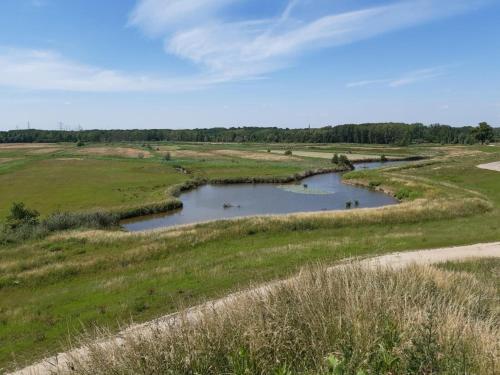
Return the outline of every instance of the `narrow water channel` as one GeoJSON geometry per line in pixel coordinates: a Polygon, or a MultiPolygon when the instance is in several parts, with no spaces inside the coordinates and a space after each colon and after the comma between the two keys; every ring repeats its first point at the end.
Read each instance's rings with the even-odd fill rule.
{"type": "MultiPolygon", "coordinates": [[[[121,226],[128,231],[139,231],[184,224],[213,220],[255,215],[274,214],[282,214],[313,211],[346,209],[346,202],[352,202],[352,208],[359,207],[376,207],[389,205],[398,203],[396,199],[386,194],[361,187],[341,183],[341,173],[329,173],[305,178],[298,183],[286,184],[248,184],[206,185],[182,194],[179,198],[183,203],[183,208],[177,211],[166,214],[146,216],[123,221],[121,226]]],[[[356,164],[356,169],[370,169],[398,164],[403,162],[389,162],[383,163],[373,162],[356,164]]]]}

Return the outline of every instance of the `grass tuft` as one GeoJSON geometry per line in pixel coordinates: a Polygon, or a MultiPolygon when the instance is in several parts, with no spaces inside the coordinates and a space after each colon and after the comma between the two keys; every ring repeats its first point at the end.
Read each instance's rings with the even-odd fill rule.
{"type": "Polygon", "coordinates": [[[87,357],[73,357],[71,374],[129,374],[133,373],[200,374],[397,374],[463,373],[492,374],[500,363],[495,351],[497,339],[500,334],[494,286],[471,275],[443,271],[430,267],[412,267],[400,271],[383,268],[369,270],[353,265],[329,271],[318,266],[304,270],[298,279],[248,294],[239,295],[218,308],[208,308],[196,315],[184,315],[179,322],[168,327],[147,329],[140,334],[127,335],[119,342],[92,344],[87,357]]]}

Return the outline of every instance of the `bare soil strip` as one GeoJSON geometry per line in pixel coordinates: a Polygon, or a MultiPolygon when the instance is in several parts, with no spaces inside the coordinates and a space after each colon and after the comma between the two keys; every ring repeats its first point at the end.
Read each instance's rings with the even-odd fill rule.
{"type": "MultiPolygon", "coordinates": [[[[364,267],[371,269],[383,266],[395,268],[402,268],[413,264],[424,265],[475,258],[483,258],[500,257],[500,242],[492,243],[478,244],[466,246],[442,248],[407,252],[399,252],[360,260],[352,259],[330,268],[333,269],[343,267],[354,262],[364,267]]],[[[291,283],[297,280],[296,277],[286,280],[276,281],[254,289],[231,294],[221,299],[208,302],[202,305],[196,306],[185,311],[168,315],[142,324],[134,325],[121,332],[112,338],[98,343],[103,346],[122,343],[125,337],[132,335],[146,335],[153,330],[167,330],[182,319],[194,320],[199,319],[201,313],[207,309],[219,309],[228,308],[240,298],[249,293],[258,293],[267,294],[271,288],[284,283],[291,283]]],[[[52,357],[13,373],[13,375],[36,375],[49,374],[67,370],[67,366],[72,357],[85,356],[89,351],[83,347],[66,353],[60,353],[52,357]]]]}
{"type": "Polygon", "coordinates": [[[496,162],[478,165],[477,167],[483,169],[489,170],[496,171],[500,172],[500,161],[496,162]]]}

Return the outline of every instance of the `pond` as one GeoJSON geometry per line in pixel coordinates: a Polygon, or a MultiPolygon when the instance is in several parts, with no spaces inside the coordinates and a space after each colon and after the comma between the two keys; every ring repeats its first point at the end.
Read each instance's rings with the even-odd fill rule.
{"type": "MultiPolygon", "coordinates": [[[[145,216],[122,221],[123,228],[129,231],[139,231],[213,220],[255,215],[282,214],[313,211],[346,209],[346,202],[352,202],[352,208],[379,207],[398,203],[396,199],[386,194],[365,188],[345,184],[341,182],[341,173],[329,173],[305,178],[298,183],[284,184],[248,184],[206,185],[182,194],[179,198],[183,203],[183,208],[179,210],[165,214],[145,216]]],[[[378,162],[356,164],[356,169],[370,169],[403,163],[400,161],[382,163],[378,162]]]]}

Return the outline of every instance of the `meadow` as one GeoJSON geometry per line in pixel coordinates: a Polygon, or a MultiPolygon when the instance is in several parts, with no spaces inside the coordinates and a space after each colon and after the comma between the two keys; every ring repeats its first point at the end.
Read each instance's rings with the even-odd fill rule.
{"type": "Polygon", "coordinates": [[[292,275],[310,263],[331,264],[347,257],[372,255],[395,251],[477,243],[500,240],[500,173],[476,168],[477,164],[500,160],[500,148],[485,146],[422,146],[400,147],[328,145],[203,144],[184,143],[180,144],[107,145],[107,152],[94,150],[100,146],[48,145],[32,148],[0,148],[0,158],[9,160],[0,164],[1,217],[5,216],[12,201],[19,200],[47,215],[62,209],[74,211],[102,208],[113,210],[169,199],[177,186],[198,180],[236,181],[248,178],[283,178],[309,170],[332,167],[331,161],[322,157],[300,156],[294,152],[323,152],[369,155],[379,159],[381,155],[401,157],[425,156],[429,159],[375,171],[354,171],[343,176],[347,182],[383,190],[397,196],[403,203],[393,207],[228,220],[144,233],[127,233],[117,230],[77,230],[54,233],[46,237],[3,244],[0,248],[0,367],[21,366],[68,346],[67,338],[95,326],[106,327],[112,332],[131,321],[140,322],[255,284],[292,275]],[[292,149],[292,155],[280,154],[287,149],[292,149]]]}

